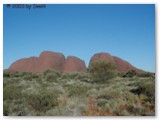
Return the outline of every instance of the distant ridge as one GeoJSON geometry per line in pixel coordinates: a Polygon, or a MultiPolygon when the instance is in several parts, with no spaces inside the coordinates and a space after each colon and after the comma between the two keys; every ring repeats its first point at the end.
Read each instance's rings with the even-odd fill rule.
{"type": "MultiPolygon", "coordinates": [[[[35,57],[23,58],[12,63],[10,67],[7,69],[3,71],[6,72],[11,72],[15,71],[20,72],[36,72],[34,73],[42,72],[45,70],[49,69],[53,69],[57,71],[66,72],[86,72],[87,70],[87,68],[84,61],[77,57],[73,56],[68,56],[65,60],[65,56],[61,53],[48,51],[44,51],[38,56],[40,57],[35,57]]],[[[89,63],[90,64],[93,62],[100,60],[104,60],[113,62],[118,66],[117,70],[120,72],[127,72],[131,70],[134,70],[138,72],[143,72],[143,70],[141,70],[131,65],[131,64],[124,60],[115,56],[110,55],[109,53],[101,52],[102,53],[97,53],[92,56],[89,63]]]]}

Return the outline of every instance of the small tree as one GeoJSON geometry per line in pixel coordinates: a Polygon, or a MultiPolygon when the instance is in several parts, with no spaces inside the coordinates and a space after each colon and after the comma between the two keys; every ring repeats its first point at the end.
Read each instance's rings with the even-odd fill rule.
{"type": "Polygon", "coordinates": [[[104,61],[98,61],[91,63],[88,70],[89,72],[90,74],[91,72],[91,76],[94,81],[105,81],[116,76],[116,68],[117,68],[116,64],[112,63],[114,62],[104,61]]]}

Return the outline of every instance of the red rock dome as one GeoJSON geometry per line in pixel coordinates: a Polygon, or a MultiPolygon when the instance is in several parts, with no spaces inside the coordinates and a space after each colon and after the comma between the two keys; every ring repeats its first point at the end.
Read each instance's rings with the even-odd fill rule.
{"type": "Polygon", "coordinates": [[[63,54],[54,52],[46,51],[45,51],[40,54],[40,57],[34,57],[26,58],[18,60],[12,64],[9,68],[11,70],[22,72],[41,72],[47,69],[52,69],[60,71],[63,71],[64,64],[65,58],[63,54]]]}
{"type": "Polygon", "coordinates": [[[68,56],[66,60],[65,61],[64,72],[86,72],[87,69],[86,68],[85,62],[82,60],[76,57],[72,56],[68,56]]]}
{"type": "Polygon", "coordinates": [[[110,54],[102,52],[101,53],[97,53],[92,56],[89,64],[91,64],[91,63],[96,61],[103,60],[114,62],[114,59],[113,58],[110,54]]]}
{"type": "Polygon", "coordinates": [[[63,71],[65,59],[64,55],[61,53],[52,52],[48,51],[45,51],[41,53],[39,59],[39,65],[40,65],[39,67],[40,71],[43,71],[47,69],[54,69],[58,71],[63,71]]]}
{"type": "Polygon", "coordinates": [[[110,55],[110,54],[102,52],[103,53],[97,53],[92,56],[90,61],[89,65],[93,62],[100,60],[110,61],[116,64],[117,66],[117,70],[120,72],[127,72],[131,70],[134,70],[138,72],[142,72],[142,70],[138,69],[137,68],[133,66],[129,63],[124,60],[123,60],[120,58],[113,56],[110,55]]]}
{"type": "MultiPolygon", "coordinates": [[[[36,57],[24,58],[16,61],[9,67],[10,68],[4,71],[10,71],[27,72],[42,72],[47,69],[53,69],[58,71],[67,72],[86,72],[86,66],[84,61],[76,57],[72,56],[68,56],[66,60],[65,57],[62,53],[55,52],[45,51],[41,53],[39,57],[36,57]]],[[[102,52],[103,53],[98,53],[94,54],[89,63],[90,64],[93,62],[100,60],[104,60],[114,62],[118,66],[117,70],[121,72],[127,72],[131,70],[134,70],[138,72],[142,72],[142,70],[136,68],[129,63],[124,60],[123,60],[120,58],[112,56],[110,54],[102,52]]]]}
{"type": "Polygon", "coordinates": [[[32,72],[37,72],[38,70],[37,66],[38,68],[38,58],[34,57],[29,57],[31,58],[25,58],[18,60],[12,64],[9,68],[10,70],[17,71],[32,72]]]}

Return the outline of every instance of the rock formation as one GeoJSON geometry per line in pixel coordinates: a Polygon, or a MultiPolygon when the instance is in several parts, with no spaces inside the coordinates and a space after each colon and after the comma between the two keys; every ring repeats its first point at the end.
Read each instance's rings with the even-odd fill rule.
{"type": "Polygon", "coordinates": [[[57,71],[72,72],[84,72],[86,71],[86,67],[84,61],[83,61],[76,57],[67,57],[66,61],[65,58],[63,54],[61,53],[46,51],[45,51],[41,53],[39,57],[34,57],[26,58],[18,60],[11,65],[8,70],[9,72],[9,70],[21,72],[42,72],[47,69],[52,69],[57,71]]]}
{"type": "Polygon", "coordinates": [[[127,72],[131,70],[135,70],[137,72],[145,72],[133,66],[129,63],[127,61],[123,60],[120,58],[113,56],[114,60],[117,65],[118,69],[118,71],[123,72],[127,72]]]}
{"type": "Polygon", "coordinates": [[[65,61],[64,72],[86,72],[87,69],[86,68],[85,62],[82,60],[76,57],[72,56],[68,56],[66,60],[65,61]]]}
{"type": "MultiPolygon", "coordinates": [[[[78,58],[73,56],[68,56],[65,60],[65,56],[61,53],[46,51],[45,51],[41,53],[39,57],[36,57],[24,58],[16,61],[9,67],[10,68],[4,71],[10,71],[27,72],[42,72],[47,69],[53,69],[57,71],[68,72],[86,72],[87,70],[86,66],[84,61],[78,58]]],[[[111,55],[107,53],[101,52],[103,53],[98,53],[94,54],[92,58],[91,57],[89,65],[90,64],[93,62],[100,60],[110,61],[116,64],[118,68],[117,69],[118,71],[123,72],[127,72],[131,70],[134,70],[138,72],[142,72],[142,70],[138,69],[127,62],[117,57],[111,55]]]]}
{"type": "Polygon", "coordinates": [[[58,53],[54,52],[45,51],[41,53],[39,57],[39,65],[40,65],[39,67],[40,71],[38,72],[41,72],[47,69],[53,69],[57,71],[63,71],[65,60],[65,58],[63,54],[62,53],[58,53]]]}
{"type": "Polygon", "coordinates": [[[103,53],[97,53],[92,56],[89,64],[91,64],[93,62],[101,60],[109,61],[115,63],[117,66],[117,70],[120,72],[127,72],[131,70],[135,70],[137,72],[141,72],[143,71],[131,65],[130,63],[126,62],[126,61],[114,56],[111,56],[110,54],[102,52],[103,53]]]}
{"type": "Polygon", "coordinates": [[[90,61],[89,65],[90,64],[93,62],[101,60],[107,61],[114,62],[114,59],[110,54],[102,52],[103,53],[97,53],[92,56],[90,60],[90,61]]]}
{"type": "Polygon", "coordinates": [[[10,70],[22,72],[41,72],[47,69],[53,69],[59,71],[63,71],[64,64],[65,58],[63,54],[54,52],[46,51],[45,51],[41,53],[39,57],[33,57],[21,59],[13,63],[9,68],[10,70]]]}
{"type": "Polygon", "coordinates": [[[31,58],[25,58],[18,60],[12,64],[9,68],[9,70],[16,71],[32,72],[37,72],[38,67],[37,69],[38,66],[37,63],[38,65],[38,58],[34,57],[29,57],[31,58]]]}

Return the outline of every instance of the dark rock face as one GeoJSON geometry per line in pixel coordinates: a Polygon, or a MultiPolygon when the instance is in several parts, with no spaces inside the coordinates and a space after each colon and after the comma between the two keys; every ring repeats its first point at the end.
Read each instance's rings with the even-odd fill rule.
{"type": "Polygon", "coordinates": [[[112,62],[116,64],[117,66],[117,70],[120,72],[127,72],[131,70],[134,70],[138,72],[142,72],[142,70],[136,68],[127,62],[117,57],[113,56],[109,55],[111,54],[105,53],[97,53],[96,55],[95,53],[91,59],[89,64],[91,64],[93,62],[100,60],[104,60],[112,62]]]}
{"type": "Polygon", "coordinates": [[[86,68],[85,62],[82,60],[76,57],[72,56],[68,56],[65,62],[64,71],[65,72],[86,72],[87,69],[86,68]]]}

